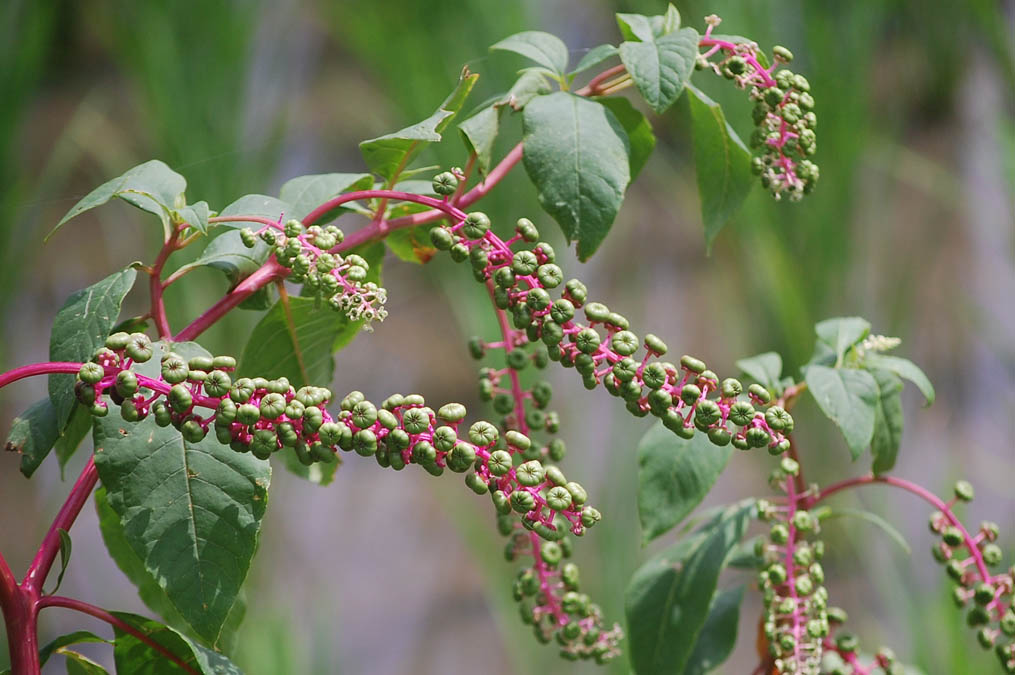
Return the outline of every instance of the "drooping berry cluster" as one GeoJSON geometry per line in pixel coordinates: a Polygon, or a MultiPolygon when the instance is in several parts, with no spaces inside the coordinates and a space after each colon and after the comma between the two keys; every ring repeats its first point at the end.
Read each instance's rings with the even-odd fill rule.
{"type": "Polygon", "coordinates": [[[557,636],[567,657],[608,660],[617,654],[620,628],[604,629],[600,609],[577,591],[577,571],[573,563],[560,568],[560,558],[571,555],[567,532],[580,536],[602,518],[600,512],[587,503],[588,493],[578,482],[569,481],[556,466],[543,466],[539,450],[525,433],[510,428],[503,434],[493,425],[481,420],[462,430],[466,408],[454,402],[433,411],[419,394],[390,396],[379,409],[354,390],[341,401],[341,410],[334,418],[325,407],[334,397],[327,388],[309,386],[296,389],[285,379],[231,378],[237,362],[229,356],[185,358],[171,351],[161,358],[159,378],[136,373],[130,368],[150,361],[156,350],[146,334],[112,334],[90,362],[80,365],[75,391],[96,417],[108,415],[107,394],[126,421],[137,422],[151,415],[158,426],[174,426],[188,442],[200,442],[212,431],[218,441],[238,452],[250,452],[263,460],[280,451],[292,450],[301,463],[335,462],[338,449],[376,458],[379,465],[398,470],[415,463],[434,476],[445,472],[467,473],[465,483],[478,494],[490,493],[496,511],[499,531],[511,536],[511,560],[524,551],[534,556],[534,565],[524,572],[537,580],[535,592],[526,584],[520,598],[542,641],[557,636]]]}
{"type": "MultiPolygon", "coordinates": [[[[551,245],[540,241],[536,227],[527,219],[519,219],[514,237],[505,242],[491,231],[488,217],[475,211],[451,227],[438,226],[431,231],[431,240],[438,249],[448,250],[455,261],[470,261],[476,279],[489,284],[496,307],[509,313],[514,328],[522,333],[510,346],[541,342],[548,347],[547,358],[577,370],[588,390],[602,384],[608,392],[624,400],[629,411],[638,416],[655,415],[678,436],[689,438],[700,429],[718,446],[729,444],[741,449],[768,447],[773,454],[780,454],[788,448],[787,434],[793,429],[793,418],[782,408],[773,404],[772,394],[756,383],[745,391],[742,383],[730,377],[722,381],[700,361],[690,356],[681,357],[680,366],[652,359],[667,353],[664,342],[650,333],[644,340],[645,355],[639,360],[634,358],[642,343],[630,329],[627,319],[598,302],[589,302],[587,288],[575,278],[564,283],[563,271],[554,262],[555,255],[551,245]],[[531,249],[512,250],[521,242],[536,243],[531,249]],[[554,301],[549,291],[563,285],[561,296],[554,301]],[[578,320],[578,310],[583,309],[587,323],[578,320]]],[[[481,354],[482,343],[472,350],[481,354]]],[[[509,354],[508,359],[523,360],[509,354]]]]}
{"type": "Polygon", "coordinates": [[[758,575],[766,610],[764,631],[777,672],[804,675],[817,675],[821,668],[823,641],[830,631],[827,609],[828,593],[823,585],[824,572],[820,561],[824,554],[824,543],[815,538],[819,530],[818,520],[811,512],[801,507],[794,485],[799,466],[791,457],[784,457],[772,476],[772,484],[787,493],[785,503],[775,504],[762,501],[758,504],[759,517],[772,523],[766,541],[760,540],[756,552],[764,562],[764,568],[758,575]]]}
{"type": "MultiPolygon", "coordinates": [[[[599,663],[606,663],[618,655],[622,631],[618,624],[606,629],[600,608],[578,590],[578,568],[572,561],[560,566],[562,558],[571,557],[571,542],[567,539],[547,541],[521,529],[527,522],[498,516],[498,530],[509,538],[505,554],[510,562],[524,556],[531,558],[531,565],[519,571],[514,586],[514,598],[519,602],[522,621],[532,626],[536,639],[546,644],[556,638],[562,657],[571,660],[592,658],[599,663]]],[[[491,351],[503,353],[504,368],[483,367],[480,372],[480,398],[493,402],[494,410],[502,416],[501,425],[507,434],[521,432],[534,441],[526,447],[507,448],[524,463],[562,460],[567,449],[560,438],[538,443],[538,434],[555,434],[560,426],[556,412],[546,410],[553,394],[549,382],[539,380],[527,387],[522,387],[521,378],[531,364],[537,369],[544,369],[550,360],[545,345],[530,342],[523,331],[510,326],[502,310],[497,309],[501,333],[500,340],[486,342],[476,336],[469,340],[469,350],[474,358],[481,359],[491,351]]],[[[545,473],[558,487],[570,485],[558,467],[547,464],[545,473]]]]}
{"type": "Polygon", "coordinates": [[[387,299],[386,290],[371,281],[366,281],[370,266],[363,257],[353,253],[344,256],[329,251],[344,239],[343,231],[332,225],[323,227],[315,225],[305,228],[299,220],[291,219],[284,226],[266,225],[256,232],[249,229],[241,230],[241,237],[246,246],[253,247],[258,237],[271,247],[279,263],[293,270],[289,278],[293,281],[304,284],[304,288],[326,302],[329,307],[346,315],[353,321],[364,320],[364,330],[372,331],[372,320],[383,321],[388,313],[384,306],[387,299]]]}
{"type": "Polygon", "coordinates": [[[1015,582],[1015,566],[1003,572],[992,574],[989,568],[1000,566],[1003,552],[997,543],[999,526],[992,522],[983,522],[975,536],[969,533],[950,509],[955,503],[972,501],[974,494],[973,486],[965,481],[959,481],[954,488],[954,499],[945,505],[949,508],[932,513],[929,524],[931,530],[941,538],[932,549],[935,559],[944,564],[948,575],[955,583],[953,597],[957,607],[968,610],[966,620],[969,626],[977,629],[978,642],[985,649],[993,648],[1005,672],[1015,673],[1015,582]]]}
{"type": "Polygon", "coordinates": [[[828,675],[903,675],[906,671],[905,667],[897,661],[894,652],[887,647],[883,647],[871,658],[862,658],[859,653],[859,640],[854,634],[838,630],[848,619],[845,611],[837,607],[828,607],[827,612],[828,622],[830,626],[830,635],[823,640],[823,646],[827,654],[834,654],[834,657],[827,659],[824,672],[828,675]]]}
{"type": "Polygon", "coordinates": [[[811,192],[819,176],[819,168],[809,158],[816,153],[816,115],[808,81],[804,76],[778,67],[792,62],[792,53],[783,46],[773,48],[774,64],[766,69],[759,60],[763,58],[756,43],[726,36],[713,36],[712,31],[721,21],[716,15],[706,17],[708,28],[699,44],[707,50],[698,55],[696,65],[699,69],[708,68],[734,82],[740,88],[749,90],[750,99],[756,102],[752,117],[756,126],[749,143],[756,153],[752,162],[753,172],[761,177],[762,184],[778,200],[784,195],[794,201],[811,192]],[[719,59],[710,60],[717,53],[719,59]]]}

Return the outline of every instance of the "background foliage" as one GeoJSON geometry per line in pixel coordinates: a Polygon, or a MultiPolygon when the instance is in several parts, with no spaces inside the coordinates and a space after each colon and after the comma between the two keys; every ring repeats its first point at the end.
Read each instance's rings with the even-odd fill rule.
{"type": "MultiPolygon", "coordinates": [[[[862,314],[882,333],[904,337],[904,350],[938,384],[938,402],[925,412],[915,391],[905,399],[909,423],[897,471],[943,491],[957,475],[975,479],[979,493],[968,515],[972,523],[1001,512],[1015,468],[1010,439],[1015,402],[1012,238],[1015,153],[1012,6],[981,0],[928,11],[925,2],[759,2],[680,2],[684,23],[702,28],[701,17],[714,11],[724,18],[723,29],[790,47],[817,94],[822,178],[815,194],[799,205],[775,204],[758,188],[705,258],[685,105],[656,120],[659,147],[632,188],[607,243],[579,273],[606,301],[680,350],[701,355],[727,373],[740,356],[771,350],[783,353],[788,372],[808,359],[814,322],[826,316],[862,314]]],[[[153,156],[187,175],[192,195],[222,205],[247,192],[274,194],[291,175],[361,169],[357,143],[426,117],[451,89],[464,62],[481,75],[474,100],[505,88],[520,60],[486,47],[519,29],[548,29],[575,46],[617,40],[613,11],[659,12],[662,2],[455,2],[168,2],[12,0],[0,7],[2,56],[0,130],[0,304],[4,316],[0,356],[8,366],[44,359],[51,318],[68,294],[154,250],[156,228],[138,225],[142,216],[122,206],[93,211],[41,248],[41,237],[83,193],[153,156]]],[[[441,482],[378,471],[368,463],[347,462],[329,488],[317,488],[277,471],[235,661],[252,673],[292,672],[415,673],[501,668],[499,673],[568,672],[552,650],[537,648],[510,610],[509,567],[500,560],[500,541],[472,497],[441,482]]],[[[916,551],[909,557],[864,523],[846,518],[828,525],[830,595],[841,600],[865,643],[882,641],[927,672],[973,672],[980,652],[950,606],[943,576],[928,556],[924,505],[871,488],[850,498],[894,517],[916,551]]],[[[492,332],[480,288],[438,258],[423,268],[393,263],[384,268],[392,315],[371,338],[359,337],[340,355],[332,385],[339,392],[359,387],[374,400],[399,390],[420,390],[434,400],[461,400],[478,412],[474,369],[465,357],[465,337],[492,332]],[[432,357],[421,363],[402,354],[407,332],[432,357]]],[[[597,495],[606,519],[577,549],[585,578],[610,617],[622,618],[622,588],[645,555],[635,523],[635,443],[647,426],[611,405],[606,394],[581,394],[560,405],[570,452],[566,466],[597,495]]],[[[51,460],[27,483],[6,457],[0,536],[12,567],[23,568],[66,487],[51,460]]],[[[88,509],[78,527],[64,591],[89,601],[145,612],[95,537],[98,517],[88,509]]],[[[796,411],[804,455],[822,458],[816,480],[840,473],[848,462],[839,433],[812,407],[796,411]]],[[[181,326],[226,289],[215,270],[197,270],[169,290],[170,321],[181,326]]],[[[520,171],[482,203],[495,220],[540,214],[535,193],[520,171]]],[[[764,492],[763,457],[734,457],[711,501],[764,492]]],[[[738,647],[727,670],[742,673],[752,662],[757,598],[748,593],[738,647]]],[[[717,81],[703,85],[743,136],[750,127],[747,102],[717,81]]],[[[230,351],[229,335],[252,328],[254,315],[236,311],[202,339],[211,352],[230,351]]],[[[42,381],[2,392],[0,427],[45,391],[42,381]]],[[[427,156],[444,167],[463,161],[463,148],[453,134],[427,156]]],[[[42,631],[65,629],[79,620],[50,612],[42,631]]],[[[576,391],[574,380],[557,371],[557,391],[576,391]]],[[[1013,541],[1010,517],[1001,538],[1013,541]]],[[[131,296],[126,312],[145,301],[131,296]]],[[[572,251],[563,264],[579,268],[572,251]]]]}

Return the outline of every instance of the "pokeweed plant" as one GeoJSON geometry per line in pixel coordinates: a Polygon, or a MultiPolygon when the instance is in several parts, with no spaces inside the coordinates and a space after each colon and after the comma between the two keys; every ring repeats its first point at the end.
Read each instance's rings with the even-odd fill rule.
{"type": "Polygon", "coordinates": [[[773,352],[737,362],[749,382],[720,377],[691,355],[665,362],[668,347],[660,337],[633,332],[627,318],[596,301],[582,281],[567,277],[531,219],[519,218],[510,232],[494,227],[485,213],[468,210],[521,162],[545,209],[585,260],[603,244],[627,190],[654,147],[651,124],[620,92],[633,89],[660,115],[687,93],[706,240],[709,245],[757,180],[776,198],[799,199],[815,187],[816,117],[807,79],[787,69],[793,55],[779,46],[769,56],[749,39],[714,33],[720,19],[710,16],[701,35],[671,6],[663,16],[617,15],[623,42],[593,48],[572,68],[565,43],[546,33],[525,31],[492,46],[531,60],[510,89],[461,116],[477,75],[467,71],[434,115],[405,129],[360,143],[368,173],[303,176],[285,183],[278,198],[251,194],[219,210],[185,198],[186,180],[160,161],[149,161],[87,194],[57,225],[116,197],[157,217],[163,226],[163,246],[151,264],[135,263],[70,296],[53,321],[49,360],[0,374],[0,387],[33,375],[49,376],[49,395],[14,420],[7,444],[29,478],[53,449],[62,467],[91,430],[95,448],[20,583],[0,556],[0,596],[14,673],[35,673],[56,652],[85,672],[106,672],[71,647],[82,642],[111,643],[118,672],[239,672],[226,656],[244,609],[240,594],[265,512],[272,460],[316,483],[330,483],[344,451],[398,471],[413,463],[433,475],[461,473],[470,490],[489,497],[508,561],[521,564],[512,588],[522,617],[540,643],[556,642],[562,657],[607,662],[619,656],[624,633],[584,592],[571,553],[576,538],[602,518],[586,490],[559,468],[566,452],[549,384],[529,374],[557,363],[578,373],[586,389],[604,388],[636,416],[660,418],[639,444],[639,512],[647,540],[659,537],[683,521],[709,491],[735,449],[766,449],[777,459],[769,481],[777,496],[717,508],[633,576],[626,597],[628,656],[636,673],[703,673],[722,663],[733,647],[743,587],[716,590],[725,567],[753,569],[764,600],[762,673],[898,672],[891,652],[862,653],[823,585],[821,522],[844,511],[825,506],[825,500],[845,488],[874,483],[906,489],[933,505],[934,553],[956,583],[955,597],[984,647],[994,647],[1006,672],[1015,672],[1013,571],[999,572],[998,526],[986,522],[972,534],[953,513],[956,503],[972,499],[972,487],[960,481],[950,502],[890,474],[900,445],[902,378],[913,381],[931,403],[934,389],[914,363],[887,353],[899,340],[875,335],[861,318],[832,319],[818,324],[815,355],[799,380],[782,374],[782,360],[773,352]],[[387,246],[400,259],[424,263],[440,251],[465,264],[488,292],[501,334],[468,342],[470,356],[489,363],[480,370],[479,398],[492,404],[493,421],[471,419],[459,402],[430,407],[421,394],[393,394],[377,405],[355,390],[339,399],[330,388],[334,352],[387,316],[379,269],[387,246]],[[94,490],[103,542],[159,620],[104,609],[56,593],[71,553],[70,528],[94,490]],[[841,430],[855,459],[870,446],[874,472],[821,488],[805,481],[790,409],[806,392],[841,430]],[[232,285],[226,295],[181,330],[171,329],[163,297],[166,287],[202,265],[223,271],[232,285]],[[727,78],[754,100],[752,152],[737,136],[717,105],[689,82],[697,71],[727,78]],[[195,340],[233,308],[261,309],[271,304],[237,356],[208,354],[195,340]],[[412,162],[456,122],[468,154],[464,167],[439,172],[421,188],[412,162]],[[38,643],[38,612],[53,606],[78,611],[111,624],[112,640],[83,630],[38,643]],[[521,114],[522,140],[495,164],[492,153],[503,114],[521,114]],[[151,309],[143,316],[120,319],[121,304],[140,276],[146,278],[151,309]],[[169,271],[172,254],[202,242],[197,260],[169,271]],[[368,221],[347,236],[333,221],[357,213],[368,221]],[[766,535],[744,540],[753,518],[771,523],[766,535]],[[58,556],[62,567],[52,591],[43,590],[58,556]]]}

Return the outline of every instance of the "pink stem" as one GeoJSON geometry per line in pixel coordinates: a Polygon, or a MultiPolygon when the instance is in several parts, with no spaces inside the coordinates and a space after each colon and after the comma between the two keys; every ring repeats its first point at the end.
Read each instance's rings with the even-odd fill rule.
{"type": "Polygon", "coordinates": [[[921,486],[903,479],[887,476],[868,475],[844,480],[827,487],[809,501],[809,507],[840,491],[856,486],[880,483],[894,486],[910,492],[918,496],[942,512],[951,525],[955,527],[961,532],[966,546],[974,560],[979,573],[985,581],[991,577],[983,558],[982,554],[974,542],[973,538],[944,501],[928,490],[921,486]]]}
{"type": "MultiPolygon", "coordinates": [[[[456,206],[462,209],[466,208],[483,197],[496,185],[516,166],[523,156],[523,146],[520,142],[509,152],[497,166],[492,169],[482,181],[456,201],[456,206]]],[[[438,207],[434,209],[394,219],[387,222],[387,227],[392,230],[429,223],[445,217],[446,212],[438,207]]],[[[358,231],[353,236],[359,235],[358,231]]]]}
{"type": "Polygon", "coordinates": [[[193,340],[244,300],[262,287],[278,279],[282,279],[289,274],[289,270],[275,260],[271,259],[239,284],[219,301],[172,338],[176,342],[193,340]]]}
{"type": "Polygon", "coordinates": [[[279,219],[274,219],[262,216],[250,215],[238,215],[236,216],[218,216],[209,218],[207,222],[212,223],[239,222],[251,222],[265,225],[279,229],[279,219]]]}
{"type": "Polygon", "coordinates": [[[59,530],[69,531],[97,482],[98,474],[90,457],[85,467],[47,532],[22,582],[19,586],[6,563],[0,558],[0,607],[3,613],[8,639],[12,669],[14,673],[33,675],[39,673],[40,668],[38,651],[37,616],[39,608],[43,606],[42,587],[60,548],[59,530]]]}
{"type": "Polygon", "coordinates": [[[168,322],[163,296],[165,286],[161,280],[161,274],[164,266],[169,257],[177,248],[179,230],[175,230],[165,242],[156,259],[150,271],[149,285],[151,300],[151,306],[150,315],[153,319],[160,338],[167,338],[171,336],[172,332],[168,322]]]}
{"type": "Polygon", "coordinates": [[[77,373],[82,365],[81,363],[64,362],[43,362],[20,367],[4,373],[0,374],[0,388],[14,382],[28,377],[45,374],[60,373],[77,373]]]}
{"type": "Polygon", "coordinates": [[[69,531],[95,486],[98,479],[98,473],[93,461],[93,457],[89,457],[88,461],[66,500],[48,530],[32,562],[22,583],[22,592],[37,597],[42,591],[42,586],[51,569],[60,548],[59,530],[69,531]]]}
{"type": "Polygon", "coordinates": [[[71,598],[60,596],[48,596],[39,600],[37,607],[41,609],[47,607],[60,607],[80,612],[101,620],[133,636],[153,649],[157,651],[192,675],[200,674],[179,657],[141,631],[128,624],[107,611],[85,602],[71,598]]]}

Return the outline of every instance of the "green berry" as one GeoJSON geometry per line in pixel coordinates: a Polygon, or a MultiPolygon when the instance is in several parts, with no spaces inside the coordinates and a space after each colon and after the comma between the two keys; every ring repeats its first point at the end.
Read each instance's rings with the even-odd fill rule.
{"type": "Polygon", "coordinates": [[[588,495],[585,489],[577,482],[568,482],[564,487],[568,490],[574,503],[579,506],[583,505],[587,500],[588,495]]]}
{"type": "Polygon", "coordinates": [[[765,388],[759,384],[751,384],[748,391],[751,396],[757,399],[762,403],[769,403],[772,399],[772,394],[765,388]]]}
{"type": "Polygon", "coordinates": [[[130,333],[128,344],[125,349],[125,354],[137,363],[145,363],[154,355],[154,349],[150,338],[143,333],[130,333]]]}
{"type": "Polygon", "coordinates": [[[572,503],[572,494],[564,487],[556,486],[547,491],[546,497],[547,505],[552,509],[558,511],[568,510],[572,503]]]}
{"type": "Polygon", "coordinates": [[[513,256],[511,268],[516,275],[523,276],[533,275],[539,267],[539,263],[534,253],[526,250],[516,252],[513,256]]]}
{"type": "Polygon", "coordinates": [[[105,369],[99,364],[91,362],[87,362],[82,364],[78,372],[78,376],[81,381],[87,384],[96,384],[101,381],[105,374],[105,369]]]}
{"type": "Polygon", "coordinates": [[[130,339],[130,334],[121,331],[108,336],[105,342],[105,348],[116,351],[124,350],[129,343],[130,339]]]}
{"type": "Polygon", "coordinates": [[[446,251],[450,249],[455,243],[453,234],[446,228],[442,226],[438,226],[431,229],[429,234],[431,242],[436,249],[446,251]]]}
{"type": "Polygon", "coordinates": [[[738,426],[744,426],[750,423],[754,416],[755,410],[751,404],[746,402],[738,402],[731,406],[728,417],[731,422],[738,426]]]}
{"type": "Polygon", "coordinates": [[[545,475],[545,471],[541,463],[535,460],[525,462],[517,467],[515,474],[518,481],[522,486],[533,487],[542,483],[545,475]]]}
{"type": "Polygon", "coordinates": [[[448,196],[453,195],[458,187],[459,182],[456,176],[451,172],[443,172],[436,175],[432,180],[432,189],[437,195],[448,196]]]}
{"type": "Polygon", "coordinates": [[[666,344],[659,338],[652,333],[646,335],[644,344],[647,350],[657,356],[663,356],[668,350],[666,344]]]}
{"type": "Polygon", "coordinates": [[[587,298],[587,288],[582,282],[576,279],[570,279],[565,285],[568,298],[577,306],[581,306],[587,298]]]}
{"type": "Polygon", "coordinates": [[[139,390],[137,376],[131,371],[121,371],[116,375],[115,387],[118,394],[124,398],[128,398],[134,395],[139,390]]]}
{"type": "Polygon", "coordinates": [[[168,396],[170,405],[176,412],[181,413],[186,412],[193,405],[193,399],[189,390],[183,384],[176,384],[171,388],[168,396]]]}
{"type": "Polygon", "coordinates": [[[601,520],[602,516],[598,510],[590,506],[586,506],[582,509],[581,518],[582,524],[587,528],[592,527],[601,520]]]}
{"type": "Polygon", "coordinates": [[[512,509],[519,513],[526,513],[530,511],[535,507],[536,503],[534,496],[525,490],[516,490],[510,494],[510,504],[512,509]]]}
{"type": "Polygon", "coordinates": [[[539,237],[539,233],[538,230],[531,220],[524,218],[520,218],[516,224],[516,232],[527,242],[532,243],[538,241],[539,237]]]}
{"type": "Polygon", "coordinates": [[[537,277],[544,288],[552,289],[558,287],[563,281],[563,274],[560,267],[551,263],[546,263],[539,266],[536,272],[537,277]]]}
{"type": "Polygon", "coordinates": [[[362,456],[369,456],[375,453],[378,447],[377,438],[373,431],[369,429],[362,429],[353,435],[352,443],[354,452],[362,456]]]}
{"type": "Polygon", "coordinates": [[[967,481],[961,480],[956,482],[954,489],[955,498],[965,502],[969,502],[973,500],[975,492],[973,486],[967,481]]]}
{"type": "Polygon", "coordinates": [[[512,467],[512,456],[507,452],[502,450],[498,450],[491,453],[487,466],[492,476],[502,476],[508,473],[512,467]]]}

